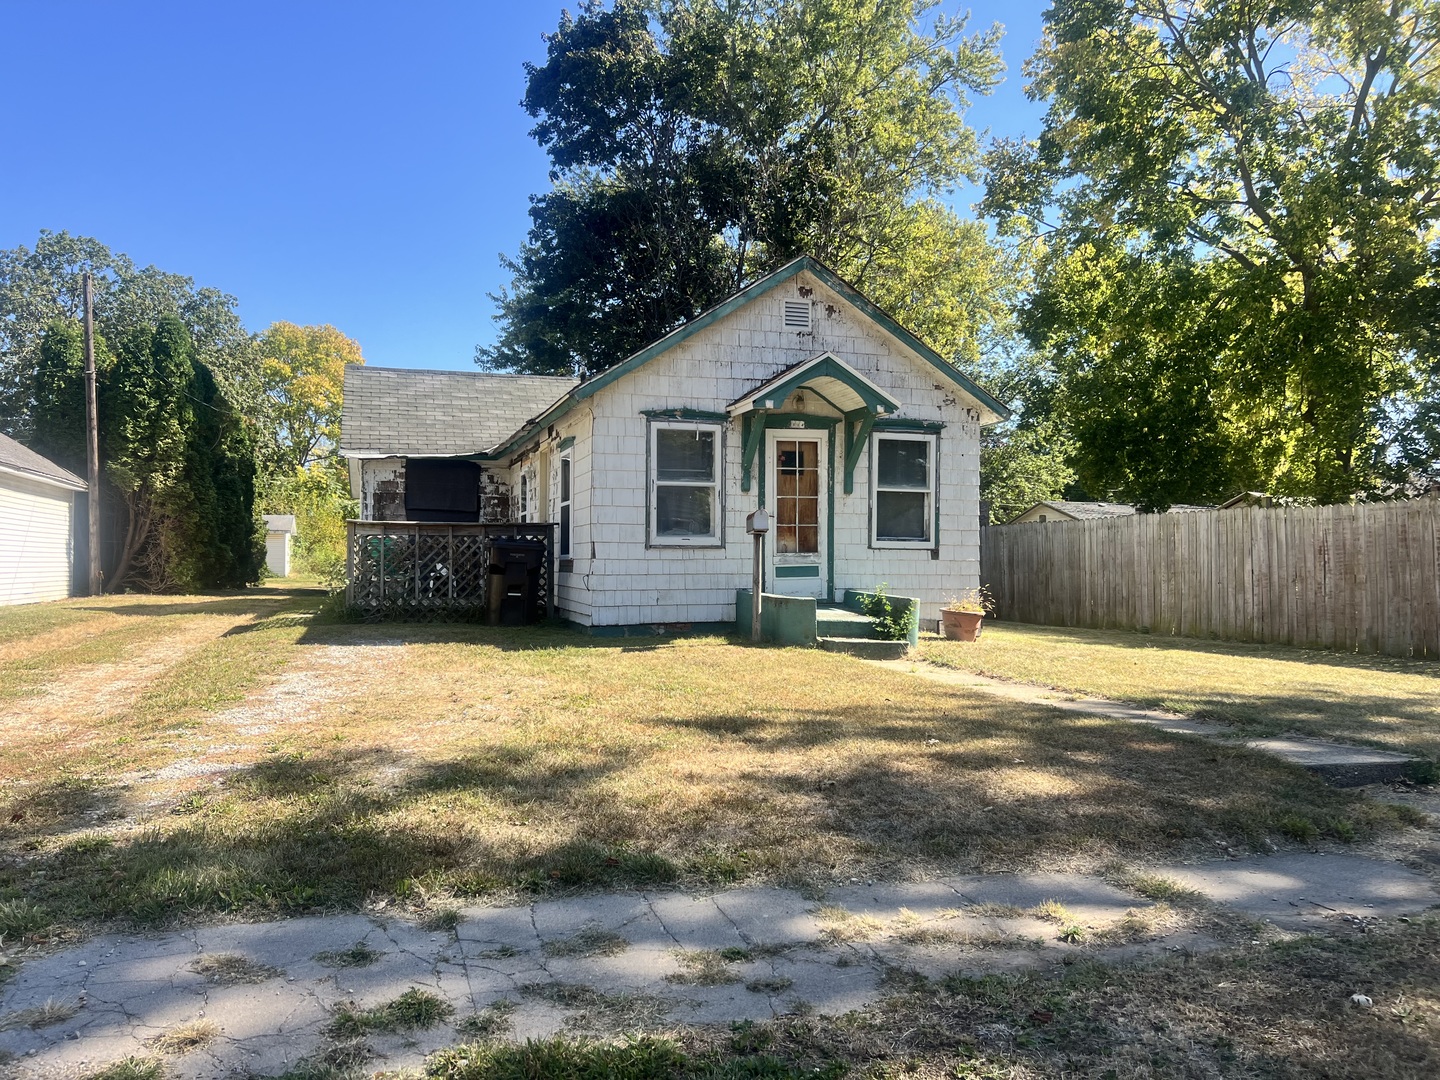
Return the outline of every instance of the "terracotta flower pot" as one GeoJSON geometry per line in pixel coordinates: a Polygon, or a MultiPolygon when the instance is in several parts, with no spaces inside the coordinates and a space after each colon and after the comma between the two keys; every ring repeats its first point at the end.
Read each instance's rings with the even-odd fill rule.
{"type": "Polygon", "coordinates": [[[941,615],[944,636],[948,639],[972,642],[976,641],[980,633],[983,616],[982,612],[942,610],[941,615]]]}

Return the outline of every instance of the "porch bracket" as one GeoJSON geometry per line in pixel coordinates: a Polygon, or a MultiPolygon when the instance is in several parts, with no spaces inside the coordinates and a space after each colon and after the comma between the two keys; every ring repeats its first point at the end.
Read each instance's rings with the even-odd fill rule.
{"type": "Polygon", "coordinates": [[[854,471],[878,416],[873,408],[863,408],[844,414],[844,429],[846,436],[844,463],[844,493],[848,495],[853,493],[854,483],[854,471]]]}
{"type": "Polygon", "coordinates": [[[742,466],[741,491],[747,493],[751,490],[753,467],[765,428],[762,415],[757,411],[752,411],[744,416],[745,427],[742,466]]]}

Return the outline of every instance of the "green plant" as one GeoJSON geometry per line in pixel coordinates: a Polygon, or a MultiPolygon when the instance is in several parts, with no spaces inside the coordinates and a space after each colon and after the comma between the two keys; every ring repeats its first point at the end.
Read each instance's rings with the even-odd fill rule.
{"type": "Polygon", "coordinates": [[[994,601],[987,585],[963,590],[958,594],[951,596],[944,606],[944,610],[950,611],[988,614],[994,611],[994,601]]]}
{"type": "Polygon", "coordinates": [[[881,583],[872,593],[859,595],[859,604],[863,613],[869,617],[878,636],[885,640],[903,640],[908,639],[917,622],[918,612],[915,603],[907,603],[903,609],[897,613],[896,606],[886,592],[886,583],[881,583]]]}
{"type": "Polygon", "coordinates": [[[372,1009],[359,1009],[351,1005],[342,1005],[336,1011],[335,1016],[326,1029],[326,1033],[333,1038],[355,1038],[378,1032],[390,1032],[431,1028],[453,1014],[455,1007],[435,994],[412,987],[390,1002],[372,1009]]]}

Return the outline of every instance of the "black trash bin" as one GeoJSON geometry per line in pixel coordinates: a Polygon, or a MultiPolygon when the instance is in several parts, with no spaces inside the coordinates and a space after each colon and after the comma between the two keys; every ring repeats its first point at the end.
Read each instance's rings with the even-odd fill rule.
{"type": "Polygon", "coordinates": [[[491,539],[490,589],[489,606],[491,621],[504,626],[523,625],[537,620],[541,602],[541,580],[546,554],[546,544],[538,539],[502,538],[491,539]]]}

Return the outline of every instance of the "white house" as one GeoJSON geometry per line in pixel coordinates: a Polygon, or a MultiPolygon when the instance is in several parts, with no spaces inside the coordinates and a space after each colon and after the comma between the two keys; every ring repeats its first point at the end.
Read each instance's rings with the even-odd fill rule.
{"type": "Polygon", "coordinates": [[[555,595],[558,615],[597,630],[670,624],[733,625],[738,590],[750,586],[752,548],[744,527],[746,513],[764,504],[775,524],[766,545],[766,591],[830,600],[884,583],[892,594],[919,598],[922,623],[934,622],[946,597],[978,584],[980,430],[1010,415],[1006,408],[825,267],[802,257],[586,382],[514,375],[346,367],[341,443],[363,519],[395,521],[549,521],[558,523],[555,595]]]}
{"type": "Polygon", "coordinates": [[[75,593],[76,522],[84,516],[76,514],[76,497],[88,489],[85,481],[9,437],[0,434],[0,606],[68,598],[75,593]]]}
{"type": "MultiPolygon", "coordinates": [[[[1080,501],[1049,500],[1039,502],[1005,524],[1034,523],[1044,523],[1134,516],[1137,512],[1134,505],[1099,501],[1080,501]]],[[[1184,513],[1211,510],[1215,507],[1177,504],[1169,508],[1168,513],[1184,513]]]]}

